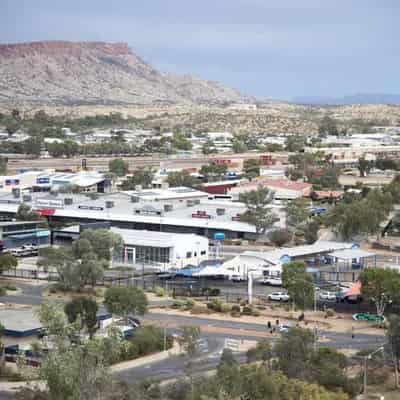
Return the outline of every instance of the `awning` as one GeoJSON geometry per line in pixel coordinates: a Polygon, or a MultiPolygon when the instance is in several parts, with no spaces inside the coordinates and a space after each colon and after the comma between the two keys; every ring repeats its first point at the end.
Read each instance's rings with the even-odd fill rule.
{"type": "Polygon", "coordinates": [[[233,273],[232,272],[221,266],[217,267],[213,266],[206,266],[198,272],[194,273],[193,272],[193,276],[199,277],[214,276],[229,276],[233,273]]]}
{"type": "Polygon", "coordinates": [[[334,257],[341,260],[350,261],[354,259],[359,259],[363,258],[372,257],[376,255],[375,253],[371,253],[360,249],[345,249],[343,250],[338,250],[328,254],[329,257],[334,257]]]}
{"type": "Polygon", "coordinates": [[[361,294],[361,288],[362,286],[360,281],[357,281],[350,287],[346,293],[345,297],[353,297],[360,296],[361,294]]]}

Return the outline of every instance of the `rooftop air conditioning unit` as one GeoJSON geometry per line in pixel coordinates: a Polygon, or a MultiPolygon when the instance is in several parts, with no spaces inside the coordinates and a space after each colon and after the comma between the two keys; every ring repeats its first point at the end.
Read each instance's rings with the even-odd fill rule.
{"type": "Polygon", "coordinates": [[[171,204],[165,204],[164,206],[164,210],[165,212],[169,212],[173,210],[173,205],[171,204]]]}
{"type": "Polygon", "coordinates": [[[200,199],[194,199],[193,201],[195,205],[201,204],[200,203],[200,199]]]}
{"type": "Polygon", "coordinates": [[[169,186],[168,182],[163,182],[161,185],[161,189],[164,189],[165,190],[169,188],[169,186]]]}
{"type": "Polygon", "coordinates": [[[20,189],[18,188],[13,188],[12,190],[12,194],[14,198],[19,198],[20,196],[20,189]]]}
{"type": "Polygon", "coordinates": [[[142,185],[136,185],[135,187],[135,191],[139,191],[138,192],[142,191],[142,185]]]}
{"type": "Polygon", "coordinates": [[[140,199],[139,198],[138,196],[131,196],[131,202],[134,203],[138,203],[140,199]]]}
{"type": "Polygon", "coordinates": [[[216,214],[219,216],[221,216],[225,214],[226,209],[224,208],[217,208],[216,210],[216,214]]]}
{"type": "Polygon", "coordinates": [[[30,195],[23,195],[22,199],[24,203],[25,202],[31,202],[32,200],[32,196],[30,195]]]}
{"type": "Polygon", "coordinates": [[[113,208],[114,206],[114,201],[106,201],[105,204],[106,208],[113,208]]]}
{"type": "Polygon", "coordinates": [[[72,205],[73,203],[73,198],[65,198],[64,200],[64,204],[67,205],[72,205]]]}
{"type": "Polygon", "coordinates": [[[194,200],[187,200],[186,202],[186,206],[189,207],[193,207],[195,204],[194,200]]]}

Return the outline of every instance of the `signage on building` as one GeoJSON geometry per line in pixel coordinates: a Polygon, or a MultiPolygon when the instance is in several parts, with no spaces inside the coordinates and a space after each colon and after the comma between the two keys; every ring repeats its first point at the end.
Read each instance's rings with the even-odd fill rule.
{"type": "Polygon", "coordinates": [[[48,177],[39,177],[36,179],[36,183],[39,184],[49,184],[50,182],[50,178],[48,177]]]}
{"type": "Polygon", "coordinates": [[[17,199],[13,200],[9,199],[0,199],[0,203],[5,204],[20,204],[21,202],[21,201],[17,199]]]}
{"type": "Polygon", "coordinates": [[[212,217],[205,211],[197,211],[197,212],[192,214],[192,218],[211,219],[210,218],[212,217]]]}
{"type": "Polygon", "coordinates": [[[63,208],[64,204],[62,199],[36,199],[35,202],[36,207],[55,208],[63,208]]]}
{"type": "Polygon", "coordinates": [[[10,186],[19,185],[20,184],[20,180],[18,179],[10,178],[5,180],[5,184],[6,186],[10,186]]]}
{"type": "Polygon", "coordinates": [[[41,231],[37,231],[36,234],[37,237],[46,237],[50,236],[50,231],[48,230],[45,230],[41,231]]]}
{"type": "Polygon", "coordinates": [[[98,206],[91,206],[83,205],[79,205],[78,208],[84,210],[89,210],[100,211],[104,210],[104,207],[98,206]]]}

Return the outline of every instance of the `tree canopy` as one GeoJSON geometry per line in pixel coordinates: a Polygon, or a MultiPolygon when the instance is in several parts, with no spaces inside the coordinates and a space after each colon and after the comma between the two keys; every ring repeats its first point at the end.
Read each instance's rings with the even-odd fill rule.
{"type": "Polygon", "coordinates": [[[308,308],[313,305],[314,295],[314,285],[312,276],[306,272],[306,266],[304,262],[294,261],[283,265],[282,276],[282,281],[283,285],[287,290],[292,302],[302,309],[308,308]]]}
{"type": "Polygon", "coordinates": [[[104,297],[104,304],[106,308],[110,313],[114,314],[119,315],[127,319],[129,314],[137,314],[142,315],[146,312],[148,303],[147,298],[145,294],[141,289],[134,287],[111,287],[106,290],[104,297]]]}
{"type": "Polygon", "coordinates": [[[110,172],[113,173],[118,176],[121,177],[125,176],[128,172],[129,168],[128,164],[124,159],[120,158],[116,158],[114,159],[109,161],[108,167],[110,172]]]}
{"type": "Polygon", "coordinates": [[[254,226],[258,235],[265,234],[266,230],[273,226],[275,219],[273,212],[269,206],[273,200],[273,192],[266,188],[259,186],[258,189],[242,193],[239,196],[239,201],[245,203],[247,210],[240,216],[240,220],[248,223],[254,226]]]}
{"type": "Polygon", "coordinates": [[[383,315],[387,306],[393,303],[400,304],[400,273],[393,269],[375,268],[366,268],[361,271],[359,278],[361,285],[361,293],[364,299],[375,304],[377,313],[379,315],[383,315]]]}

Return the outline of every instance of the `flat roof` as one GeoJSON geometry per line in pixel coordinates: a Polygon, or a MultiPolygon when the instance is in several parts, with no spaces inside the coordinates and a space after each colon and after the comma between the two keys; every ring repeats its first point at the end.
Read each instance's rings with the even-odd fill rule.
{"type": "Polygon", "coordinates": [[[322,253],[330,252],[338,250],[346,249],[350,249],[354,243],[337,242],[323,241],[318,241],[313,244],[309,245],[305,245],[278,249],[265,252],[247,251],[242,254],[248,256],[258,257],[263,259],[272,264],[279,264],[281,261],[281,257],[287,255],[290,257],[294,257],[309,256],[322,253]]]}
{"type": "Polygon", "coordinates": [[[0,223],[0,227],[14,226],[17,225],[34,224],[38,224],[41,222],[39,221],[1,221],[0,223]]]}
{"type": "Polygon", "coordinates": [[[41,329],[42,325],[38,319],[35,315],[32,309],[0,309],[0,322],[4,327],[6,331],[20,332],[24,332],[41,329]]]}
{"type": "Polygon", "coordinates": [[[111,232],[118,234],[121,236],[125,244],[129,245],[129,244],[133,245],[151,247],[162,247],[167,248],[175,246],[177,242],[183,241],[187,241],[191,239],[194,241],[207,240],[206,238],[193,234],[180,234],[163,232],[143,230],[138,230],[124,229],[112,227],[110,228],[111,232]]]}
{"type": "Polygon", "coordinates": [[[377,255],[374,253],[369,252],[359,249],[353,249],[349,249],[337,250],[333,252],[328,254],[328,256],[334,257],[339,259],[342,260],[350,261],[353,259],[357,259],[371,257],[377,255]]]}
{"type": "MultiPolygon", "coordinates": [[[[179,199],[149,199],[138,196],[138,202],[132,202],[131,197],[128,192],[117,192],[103,195],[67,194],[59,193],[56,197],[48,193],[38,192],[30,193],[31,201],[25,201],[35,209],[51,209],[54,216],[74,218],[88,220],[131,222],[216,229],[255,233],[255,227],[246,223],[231,219],[246,210],[242,203],[228,202],[221,203],[208,200],[209,193],[194,191],[186,192],[187,193],[200,193],[205,196],[198,204],[192,204],[188,205],[184,198],[179,199]],[[63,203],[66,198],[73,199],[72,204],[68,205],[63,203]],[[164,204],[172,205],[172,210],[164,210],[164,204]],[[136,213],[134,210],[148,208],[142,213],[136,213]],[[107,208],[107,202],[113,202],[112,208],[107,208]],[[216,209],[224,209],[223,215],[216,209]],[[205,217],[197,212],[207,213],[205,217]]],[[[16,212],[21,201],[17,204],[6,202],[15,199],[11,193],[0,195],[0,212],[16,212]]],[[[275,213],[282,213],[277,208],[275,213]]]]}

